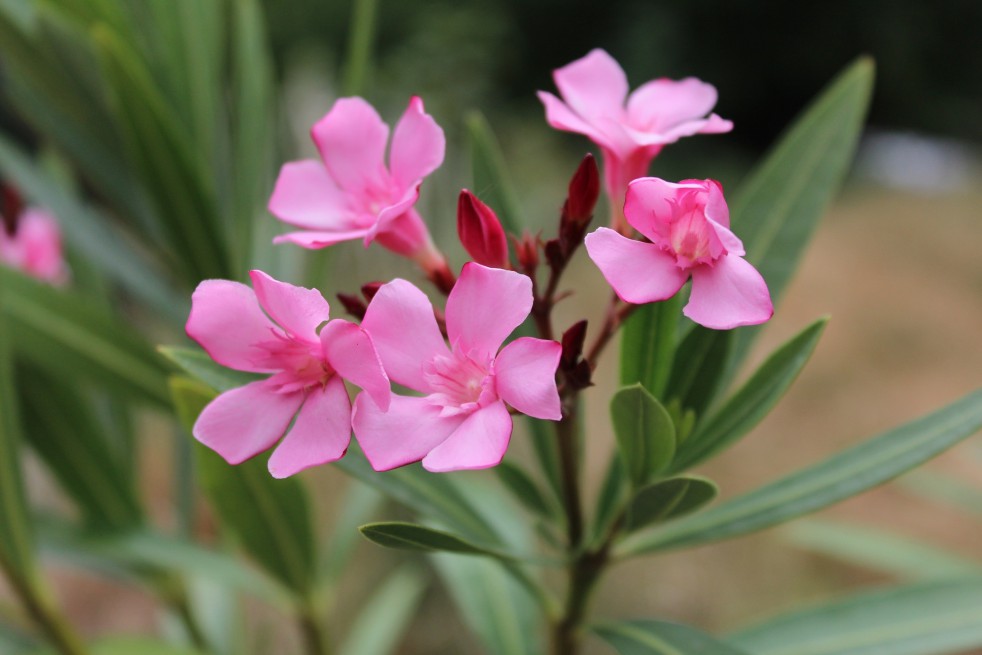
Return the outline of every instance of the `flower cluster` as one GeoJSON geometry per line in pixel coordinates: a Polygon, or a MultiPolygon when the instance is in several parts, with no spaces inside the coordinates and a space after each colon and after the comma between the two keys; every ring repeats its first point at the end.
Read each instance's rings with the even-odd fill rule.
{"type": "Polygon", "coordinates": [[[319,292],[278,281],[258,270],[251,273],[252,287],[226,280],[204,280],[194,293],[187,331],[220,365],[269,376],[221,394],[199,415],[193,435],[234,464],[274,447],[268,469],[279,478],[344,456],[353,432],[372,467],[381,471],[419,461],[431,472],[487,468],[501,462],[512,436],[512,412],[551,421],[562,419],[564,398],[589,385],[595,354],[611,333],[600,333],[597,348],[583,355],[587,321],[572,324],[560,343],[553,339],[550,315],[560,274],[581,243],[622,302],[634,305],[672,298],[691,278],[691,293],[683,314],[706,327],[722,329],[765,322],[773,312],[765,281],[746,259],[742,242],[731,230],[722,187],[714,180],[685,180],[677,184],[646,176],[651,162],[664,145],[693,134],[729,132],[733,124],[709,112],[716,103],[716,89],[695,79],[650,81],[629,95],[624,72],[607,53],[598,50],[554,72],[562,99],[540,91],[548,122],[555,128],[584,134],[601,148],[612,226],[586,234],[601,189],[596,164],[589,154],[572,179],[555,240],[514,236],[516,260],[509,256],[508,238],[492,208],[466,189],[458,197],[457,233],[471,259],[456,278],[415,208],[423,180],[443,163],[445,135],[417,97],[411,99],[394,132],[386,165],[389,128],[370,105],[360,98],[340,98],[310,132],[322,159],[284,164],[268,205],[271,214],[300,229],[274,240],[315,249],[358,238],[367,247],[373,242],[416,262],[447,300],[442,311],[415,285],[403,279],[363,287],[363,298],[339,293],[342,304],[361,324],[331,318],[328,303],[319,292]],[[531,317],[543,338],[508,338],[531,317]],[[539,286],[536,278],[540,260],[550,268],[549,281],[539,286]],[[362,389],[351,403],[345,382],[362,389]],[[418,395],[393,393],[392,381],[418,395]]]}

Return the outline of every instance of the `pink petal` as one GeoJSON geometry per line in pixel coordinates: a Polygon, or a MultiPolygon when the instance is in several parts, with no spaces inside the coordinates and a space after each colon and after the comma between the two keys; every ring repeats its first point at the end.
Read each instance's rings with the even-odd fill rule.
{"type": "Polygon", "coordinates": [[[335,319],[327,324],[321,331],[320,336],[326,358],[329,364],[339,375],[367,392],[383,411],[388,410],[391,388],[378,354],[368,333],[363,328],[342,319],[335,319]]]}
{"type": "Polygon", "coordinates": [[[334,377],[323,387],[312,387],[309,391],[293,426],[273,453],[268,462],[268,470],[274,478],[284,478],[310,467],[338,460],[345,454],[351,437],[351,407],[344,384],[340,378],[334,377]]]}
{"type": "Polygon", "coordinates": [[[558,421],[562,417],[560,400],[557,388],[555,375],[562,351],[561,345],[554,341],[526,337],[522,337],[505,346],[495,359],[495,377],[496,389],[500,398],[519,411],[535,418],[558,421]]]}
{"type": "Polygon", "coordinates": [[[402,188],[409,188],[438,168],[443,161],[445,150],[445,139],[444,132],[430,115],[425,113],[423,102],[419,97],[413,97],[395,129],[390,156],[390,169],[395,182],[402,188]]]}
{"type": "Polygon", "coordinates": [[[554,71],[554,81],[567,104],[572,110],[589,122],[601,117],[620,118],[624,111],[623,107],[628,90],[628,83],[625,73],[616,61],[607,53],[600,49],[594,49],[584,57],[554,71]]]}
{"type": "Polygon", "coordinates": [[[369,189],[385,188],[388,175],[383,162],[389,129],[376,112],[363,98],[339,98],[330,111],[312,127],[311,135],[331,176],[344,191],[350,194],[360,194],[369,189]]]}
{"type": "Polygon", "coordinates": [[[547,121],[550,126],[557,129],[582,134],[588,137],[599,145],[607,146],[607,140],[602,131],[584,120],[558,98],[549,92],[540,91],[536,94],[545,107],[547,121]]]}
{"type": "Polygon", "coordinates": [[[679,81],[660,79],[647,82],[631,93],[627,103],[627,112],[631,127],[643,132],[663,134],[679,124],[704,117],[710,112],[717,101],[717,92],[714,86],[691,77],[679,81]]]}
{"type": "Polygon", "coordinates": [[[364,238],[368,231],[367,229],[352,230],[335,232],[315,231],[298,231],[276,236],[273,240],[273,244],[292,243],[310,249],[318,249],[330,246],[345,241],[364,238]]]}
{"type": "Polygon", "coordinates": [[[329,319],[329,305],[318,290],[295,286],[275,279],[260,270],[252,270],[250,274],[257,299],[267,314],[288,333],[309,342],[317,340],[317,329],[321,324],[329,319]]]}
{"type": "Polygon", "coordinates": [[[339,189],[321,162],[306,160],[284,164],[281,169],[272,195],[268,204],[268,210],[279,219],[300,227],[315,229],[337,229],[349,227],[354,216],[347,206],[343,192],[339,189]]]}
{"type": "Polygon", "coordinates": [[[706,180],[708,192],[705,211],[705,215],[714,222],[724,227],[729,228],[730,224],[730,213],[723,192],[722,186],[717,180],[706,180]]]}
{"type": "MultiPolygon", "coordinates": [[[[28,208],[21,213],[17,222],[17,230],[12,245],[17,252],[10,263],[24,272],[38,279],[54,284],[61,284],[67,280],[67,268],[64,260],[60,228],[54,217],[47,211],[36,208],[28,208]]],[[[0,238],[0,242],[8,238],[5,232],[0,238]]]]}
{"type": "Polygon", "coordinates": [[[688,278],[688,272],[679,268],[674,257],[653,244],[629,239],[608,228],[600,228],[586,237],[585,244],[589,255],[619,297],[628,302],[638,304],[665,300],[675,295],[688,278]]]}
{"type": "Polygon", "coordinates": [[[462,415],[446,417],[440,417],[441,407],[432,403],[428,398],[412,397],[393,395],[388,412],[384,412],[372,401],[359,394],[355,401],[352,423],[356,437],[369,462],[376,471],[385,471],[420,460],[450,435],[465,420],[462,415]]]}
{"type": "Polygon", "coordinates": [[[446,305],[446,324],[450,342],[464,353],[475,350],[486,355],[494,355],[504,341],[529,315],[533,304],[531,280],[527,276],[511,271],[483,266],[473,262],[466,263],[457,282],[450,293],[446,305]]]}
{"type": "Polygon", "coordinates": [[[278,369],[260,367],[253,362],[268,360],[268,351],[258,346],[275,339],[279,331],[270,321],[259,306],[254,291],[244,284],[225,280],[205,280],[199,284],[192,296],[192,306],[186,329],[187,335],[204,348],[212,359],[221,365],[243,371],[260,372],[273,372],[278,369]]]}
{"type": "Polygon", "coordinates": [[[270,388],[265,381],[258,381],[222,393],[204,408],[193,427],[193,437],[219,454],[230,464],[238,464],[273,446],[284,433],[303,401],[303,393],[280,394],[270,388]]]}
{"type": "Polygon", "coordinates": [[[715,329],[729,329],[744,325],[753,325],[765,322],[773,315],[773,307],[766,284],[759,272],[743,258],[725,254],[710,265],[695,267],[692,271],[692,287],[689,301],[682,313],[700,325],[715,329]]]}
{"type": "Polygon", "coordinates": [[[670,238],[669,231],[669,220],[674,216],[673,208],[681,192],[686,189],[703,189],[701,182],[691,182],[673,183],[654,177],[643,177],[630,183],[627,190],[624,211],[628,222],[644,236],[657,243],[667,242],[670,238]]]}
{"type": "Polygon", "coordinates": [[[503,402],[499,401],[471,413],[461,425],[448,437],[425,456],[422,461],[423,467],[432,472],[446,472],[458,470],[484,469],[495,466],[501,462],[509,444],[512,430],[512,420],[503,402]]]}
{"type": "Polygon", "coordinates": [[[415,390],[424,392],[430,390],[423,374],[423,365],[439,355],[447,355],[448,351],[434,316],[432,305],[426,295],[406,280],[397,279],[382,286],[371,301],[362,322],[362,328],[369,333],[387,374],[391,380],[415,390]]]}
{"type": "Polygon", "coordinates": [[[399,217],[403,215],[415,205],[419,195],[419,185],[408,187],[403,195],[392,204],[381,209],[375,218],[374,222],[365,233],[364,243],[366,247],[380,235],[390,232],[395,228],[394,224],[399,217]]]}

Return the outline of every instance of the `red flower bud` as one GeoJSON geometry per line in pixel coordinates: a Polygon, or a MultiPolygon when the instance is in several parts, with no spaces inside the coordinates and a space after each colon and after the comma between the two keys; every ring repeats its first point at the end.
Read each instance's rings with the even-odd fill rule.
{"type": "Polygon", "coordinates": [[[584,158],[570,181],[567,200],[565,206],[564,219],[584,227],[591,221],[600,191],[600,181],[598,168],[594,156],[588,153],[584,158]]]}
{"type": "Polygon", "coordinates": [[[4,184],[0,186],[0,218],[2,218],[3,225],[9,235],[13,236],[16,232],[17,221],[23,208],[23,204],[20,195],[14,187],[4,184]]]}
{"type": "Polygon", "coordinates": [[[563,333],[561,340],[562,350],[561,360],[564,367],[572,367],[581,356],[585,341],[587,326],[587,320],[581,320],[574,324],[563,333]]]}
{"type": "Polygon", "coordinates": [[[559,239],[552,239],[545,242],[544,249],[545,256],[548,263],[551,268],[556,271],[561,271],[565,265],[566,261],[566,257],[563,251],[562,245],[559,239]]]}
{"type": "Polygon", "coordinates": [[[342,293],[337,293],[336,296],[348,313],[359,320],[363,319],[367,308],[366,304],[361,299],[354,295],[342,293]]]}
{"type": "Polygon", "coordinates": [[[367,283],[361,286],[360,290],[366,301],[370,303],[384,282],[380,282],[376,281],[367,283]]]}
{"type": "Polygon", "coordinates": [[[459,237],[465,249],[475,262],[486,266],[498,268],[507,268],[509,263],[507,240],[503,229],[495,213],[465,188],[460,193],[457,212],[459,237]]]}
{"type": "Polygon", "coordinates": [[[537,236],[534,236],[526,230],[520,239],[513,236],[512,240],[515,247],[517,260],[521,269],[525,274],[534,279],[535,272],[539,263],[539,256],[538,251],[540,242],[537,236]]]}

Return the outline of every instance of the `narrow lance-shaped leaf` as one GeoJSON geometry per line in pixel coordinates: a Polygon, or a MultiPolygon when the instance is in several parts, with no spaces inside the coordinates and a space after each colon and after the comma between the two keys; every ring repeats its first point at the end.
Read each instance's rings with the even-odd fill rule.
{"type": "MultiPolygon", "coordinates": [[[[195,450],[201,483],[223,525],[235,535],[242,546],[264,570],[300,596],[306,596],[316,581],[316,553],[307,490],[296,476],[276,481],[268,472],[264,458],[260,457],[236,466],[230,466],[219,456],[203,446],[197,445],[195,450]]],[[[197,415],[214,396],[214,391],[188,378],[173,378],[171,384],[175,406],[185,428],[190,432],[197,415]]]]}
{"type": "Polygon", "coordinates": [[[0,285],[4,290],[0,310],[8,319],[15,351],[57,375],[63,375],[66,370],[77,372],[79,376],[95,380],[125,396],[150,402],[163,409],[170,406],[166,382],[167,367],[142,336],[83,297],[38,282],[12,270],[0,267],[0,285]]]}
{"type": "Polygon", "coordinates": [[[606,622],[593,626],[592,631],[605,640],[621,655],[749,655],[749,654],[714,638],[692,627],[662,621],[644,620],[617,622],[606,622]]]}
{"type": "Polygon", "coordinates": [[[676,352],[665,396],[669,401],[677,399],[681,411],[690,410],[700,417],[711,404],[722,384],[722,377],[733,342],[735,331],[731,330],[726,331],[714,330],[696,325],[683,338],[676,352]]]}
{"type": "Polygon", "coordinates": [[[216,391],[222,392],[241,386],[260,379],[260,375],[233,370],[216,363],[206,353],[199,349],[163,346],[158,348],[159,352],[191,376],[209,386],[216,391]]]}
{"type": "Polygon", "coordinates": [[[783,531],[793,544],[810,551],[907,580],[933,580],[958,577],[971,574],[982,575],[982,562],[964,558],[939,546],[931,545],[882,530],[861,526],[815,519],[806,519],[791,524],[783,531]]]}
{"type": "Polygon", "coordinates": [[[621,347],[621,385],[640,383],[655,397],[664,400],[664,394],[672,368],[676,343],[680,309],[680,301],[678,295],[664,302],[650,303],[638,307],[627,320],[622,328],[621,347]]]}
{"type": "Polygon", "coordinates": [[[363,525],[359,529],[363,536],[381,546],[389,548],[425,552],[442,552],[499,557],[505,556],[472,544],[461,538],[448,532],[406,522],[379,522],[363,525]]]}
{"type": "MultiPolygon", "coordinates": [[[[872,92],[874,72],[873,60],[864,57],[852,64],[831,83],[792,125],[773,149],[749,176],[731,203],[731,226],[744,243],[748,260],[756,266],[766,281],[775,304],[779,301],[823,212],[836,193],[849,168],[858,142],[872,92]]],[[[747,354],[760,328],[749,327],[737,329],[735,345],[727,366],[727,379],[731,378],[747,354]]]]}
{"type": "Polygon", "coordinates": [[[665,521],[692,513],[711,501],[718,495],[718,488],[711,480],[697,476],[682,476],[656,482],[639,490],[628,505],[626,530],[634,531],[655,523],[665,521]]]}
{"type": "MultiPolygon", "coordinates": [[[[11,326],[4,315],[0,312],[0,567],[10,576],[25,581],[33,579],[35,572],[34,568],[33,539],[23,486],[19,456],[20,434],[21,427],[17,402],[18,395],[15,386],[12,345],[9,338],[12,333],[11,326]]],[[[0,283],[0,303],[4,302],[8,290],[0,283]]]]}
{"type": "Polygon", "coordinates": [[[621,388],[611,399],[611,418],[617,443],[630,480],[635,486],[643,484],[653,475],[665,469],[670,463],[675,451],[675,430],[671,417],[656,399],[639,384],[621,388]]]}
{"type": "Polygon", "coordinates": [[[524,469],[510,462],[506,461],[500,464],[494,469],[500,481],[512,494],[514,498],[532,512],[541,517],[550,520],[556,518],[557,508],[548,501],[534,480],[526,473],[524,469]]]}
{"type": "Polygon", "coordinates": [[[673,470],[684,470],[717,454],[743,436],[765,417],[785,393],[807,362],[815,348],[828,320],[824,318],[816,321],[772,353],[744,385],[713,414],[705,420],[700,422],[695,432],[681,445],[672,466],[673,470]]]}
{"type": "Polygon", "coordinates": [[[864,442],[815,465],[706,511],[674,521],[662,527],[630,537],[616,548],[621,555],[631,555],[716,541],[753,532],[817,510],[881,484],[918,465],[982,429],[982,390],[978,390],[942,409],[864,442]]]}
{"type": "Polygon", "coordinates": [[[982,644],[982,576],[969,576],[963,578],[902,587],[864,594],[842,601],[777,617],[757,626],[746,629],[730,637],[729,642],[755,655],[939,655],[949,653],[976,651],[982,644]]]}

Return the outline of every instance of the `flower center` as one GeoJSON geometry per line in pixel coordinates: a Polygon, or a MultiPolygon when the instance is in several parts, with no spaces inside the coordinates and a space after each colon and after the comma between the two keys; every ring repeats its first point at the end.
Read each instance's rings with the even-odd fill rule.
{"type": "Polygon", "coordinates": [[[459,353],[455,347],[451,355],[440,355],[434,358],[424,366],[424,378],[434,392],[429,395],[430,400],[443,408],[442,415],[446,416],[472,412],[497,398],[494,387],[493,362],[489,357],[483,357],[473,353],[459,353]]]}
{"type": "Polygon", "coordinates": [[[302,390],[312,386],[324,384],[334,375],[334,371],[324,359],[319,344],[310,343],[282,333],[278,330],[270,330],[274,338],[255,345],[266,354],[255,363],[264,368],[274,368],[280,371],[269,378],[269,383],[276,387],[279,392],[288,393],[302,390]]]}

